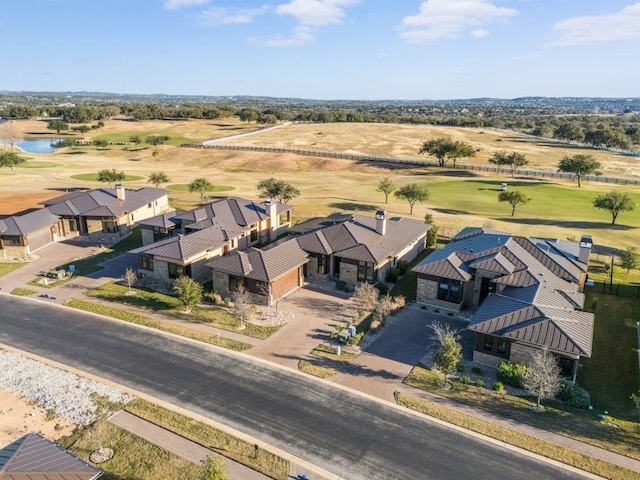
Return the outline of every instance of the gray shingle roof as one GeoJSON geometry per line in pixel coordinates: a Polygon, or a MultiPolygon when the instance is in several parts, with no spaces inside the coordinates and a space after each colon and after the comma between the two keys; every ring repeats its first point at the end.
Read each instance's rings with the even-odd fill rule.
{"type": "Polygon", "coordinates": [[[0,450],[0,478],[10,480],[94,480],[102,475],[102,471],[88,464],[40,435],[32,432],[22,437],[0,450]]]}
{"type": "Polygon", "coordinates": [[[0,235],[23,236],[55,224],[59,221],[59,217],[46,208],[42,208],[25,214],[8,217],[0,221],[0,235]]]}
{"type": "Polygon", "coordinates": [[[142,220],[135,222],[139,225],[151,227],[170,228],[178,226],[181,222],[176,217],[185,211],[183,210],[173,210],[171,211],[142,220]]]}
{"type": "Polygon", "coordinates": [[[54,213],[63,216],[77,215],[92,216],[118,216],[138,209],[161,198],[168,193],[166,189],[147,187],[136,190],[125,190],[125,200],[118,200],[115,189],[98,189],[82,192],[71,192],[42,203],[54,213]]]}
{"type": "Polygon", "coordinates": [[[308,255],[299,246],[296,240],[293,239],[263,250],[252,248],[242,252],[236,251],[222,257],[214,258],[205,264],[213,270],[250,278],[260,281],[271,282],[294,269],[302,265],[308,261],[308,255]]]}

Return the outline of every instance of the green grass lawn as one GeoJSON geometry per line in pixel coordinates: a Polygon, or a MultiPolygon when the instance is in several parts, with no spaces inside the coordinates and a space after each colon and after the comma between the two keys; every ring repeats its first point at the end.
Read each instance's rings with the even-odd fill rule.
{"type": "Polygon", "coordinates": [[[332,368],[320,365],[314,362],[303,360],[298,361],[298,369],[303,372],[321,378],[328,378],[337,374],[338,374],[338,371],[332,368]]]}
{"type": "MultiPolygon", "coordinates": [[[[213,189],[206,191],[207,194],[223,192],[234,190],[235,187],[226,185],[213,185],[213,189]]],[[[172,191],[181,192],[189,192],[189,184],[174,184],[166,186],[166,188],[172,191]]]]}
{"type": "Polygon", "coordinates": [[[103,285],[87,292],[88,295],[105,300],[120,303],[193,322],[205,324],[217,328],[235,332],[252,337],[264,339],[279,330],[280,326],[269,327],[256,325],[245,322],[245,328],[240,330],[240,321],[225,310],[217,307],[197,306],[189,313],[184,313],[183,308],[176,297],[145,289],[135,288],[136,294],[129,296],[124,295],[129,290],[126,286],[111,282],[103,285]]]}
{"type": "Polygon", "coordinates": [[[638,346],[636,322],[640,320],[640,300],[631,299],[602,294],[587,286],[586,308],[591,309],[595,302],[595,318],[594,337],[591,357],[582,360],[583,367],[578,372],[578,383],[590,392],[595,406],[602,410],[607,410],[616,416],[638,420],[638,411],[634,409],[630,397],[631,393],[637,392],[640,387],[638,359],[638,346]]]}
{"type": "Polygon", "coordinates": [[[27,264],[24,262],[16,262],[6,263],[0,262],[0,277],[9,273],[25,265],[27,264]]]}
{"type": "MultiPolygon", "coordinates": [[[[94,182],[98,182],[98,173],[87,173],[83,174],[79,174],[73,175],[70,177],[76,180],[94,182]]],[[[138,181],[146,179],[142,176],[132,175],[125,175],[125,177],[122,181],[126,182],[129,181],[138,181]]]]}
{"type": "Polygon", "coordinates": [[[15,289],[11,291],[11,294],[18,296],[27,296],[35,294],[39,292],[34,290],[23,288],[15,288],[15,289]]]}
{"type": "Polygon", "coordinates": [[[50,168],[60,166],[60,164],[55,162],[43,161],[37,161],[29,160],[29,161],[20,166],[20,168],[50,168]]]}
{"type": "Polygon", "coordinates": [[[341,355],[337,355],[335,348],[322,344],[320,344],[311,351],[310,354],[319,357],[331,360],[337,362],[346,364],[350,364],[357,358],[356,354],[341,351],[341,355]]]}

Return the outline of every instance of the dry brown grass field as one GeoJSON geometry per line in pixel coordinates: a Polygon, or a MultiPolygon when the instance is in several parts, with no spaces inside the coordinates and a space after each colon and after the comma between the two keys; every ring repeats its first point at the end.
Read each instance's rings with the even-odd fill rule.
{"type": "MultiPolygon", "coordinates": [[[[51,154],[23,154],[29,162],[14,173],[7,169],[0,169],[0,216],[37,206],[40,201],[77,188],[97,188],[105,184],[74,179],[73,175],[96,172],[105,168],[115,168],[129,175],[146,176],[153,171],[163,171],[169,175],[170,200],[174,206],[189,207],[199,203],[199,195],[173,186],[189,184],[194,178],[205,176],[214,184],[232,186],[233,190],[222,194],[257,198],[256,184],[265,178],[274,177],[290,182],[302,192],[292,203],[295,207],[294,216],[298,220],[337,211],[355,211],[372,214],[378,208],[385,208],[390,215],[409,216],[408,204],[390,195],[388,204],[384,204],[384,196],[375,190],[379,180],[388,176],[398,185],[414,182],[424,182],[443,185],[446,181],[488,180],[498,182],[513,181],[508,175],[491,176],[459,171],[439,172],[434,170],[399,168],[386,164],[377,164],[285,154],[197,149],[174,146],[186,142],[216,138],[257,129],[257,125],[248,125],[226,119],[222,121],[157,121],[149,122],[107,121],[104,129],[87,133],[86,138],[128,139],[132,135],[169,135],[173,144],[160,146],[154,158],[153,148],[143,144],[136,148],[133,144],[111,147],[104,151],[89,147],[65,148],[51,154]]],[[[562,156],[585,150],[546,145],[503,132],[476,129],[378,124],[293,124],[286,127],[228,141],[232,143],[321,149],[414,158],[418,158],[417,151],[422,142],[434,137],[447,136],[469,142],[479,151],[474,163],[485,163],[492,152],[500,149],[521,151],[526,154],[532,167],[553,169],[562,156]]],[[[535,210],[545,212],[551,205],[526,206],[521,208],[522,213],[532,212],[526,221],[512,222],[501,211],[484,215],[473,214],[475,207],[448,209],[441,190],[433,199],[415,207],[413,217],[422,220],[426,212],[433,214],[437,223],[451,233],[465,226],[487,224],[514,233],[564,238],[588,231],[602,244],[621,248],[639,243],[635,226],[613,231],[606,228],[607,216],[602,212],[602,223],[593,228],[593,222],[564,224],[560,221],[536,222],[535,210]]],[[[640,173],[639,159],[589,149],[605,165],[604,174],[611,175],[640,173]]],[[[30,136],[58,137],[43,122],[25,121],[16,123],[30,136]]],[[[611,185],[585,184],[579,192],[605,192],[612,189],[611,185]]],[[[127,188],[138,188],[150,185],[143,180],[127,182],[127,188]]],[[[578,189],[572,181],[559,181],[558,185],[564,189],[578,189]]],[[[637,217],[628,216],[626,223],[635,222],[637,217]]],[[[637,187],[624,187],[635,194],[637,187]]],[[[491,195],[489,204],[498,205],[491,195]]],[[[452,183],[454,189],[466,184],[452,183]]]]}

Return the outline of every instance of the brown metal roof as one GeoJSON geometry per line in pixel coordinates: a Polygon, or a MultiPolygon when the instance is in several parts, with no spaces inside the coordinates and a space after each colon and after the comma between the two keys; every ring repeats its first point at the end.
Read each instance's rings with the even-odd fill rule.
{"type": "Polygon", "coordinates": [[[207,251],[220,248],[227,243],[229,239],[225,231],[219,226],[207,229],[198,231],[185,235],[180,234],[165,238],[151,244],[140,247],[130,251],[130,253],[160,257],[184,262],[207,251]]]}
{"type": "Polygon", "coordinates": [[[11,216],[3,219],[0,223],[0,235],[23,236],[55,224],[59,221],[59,217],[46,208],[41,208],[34,211],[21,215],[11,216]]]}
{"type": "Polygon", "coordinates": [[[451,253],[450,255],[434,262],[420,264],[412,270],[418,273],[439,277],[465,281],[471,279],[472,275],[466,266],[462,261],[455,253],[451,253]]]}
{"type": "Polygon", "coordinates": [[[103,472],[97,468],[86,463],[74,455],[41,436],[32,432],[22,437],[0,450],[0,480],[94,480],[101,476],[103,472]]]}
{"type": "Polygon", "coordinates": [[[116,189],[98,189],[81,192],[73,192],[42,202],[47,207],[55,214],[63,216],[75,216],[79,215],[92,216],[118,216],[128,212],[134,211],[167,195],[167,190],[158,188],[147,187],[137,190],[125,190],[125,200],[117,199],[116,189]]]}

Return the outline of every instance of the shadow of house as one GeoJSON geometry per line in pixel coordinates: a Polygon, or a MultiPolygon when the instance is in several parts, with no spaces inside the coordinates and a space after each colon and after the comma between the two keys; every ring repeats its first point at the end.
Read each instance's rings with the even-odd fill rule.
{"type": "Polygon", "coordinates": [[[8,479],[17,480],[21,479],[38,480],[93,480],[98,478],[104,473],[99,469],[92,466],[45,438],[36,433],[31,432],[10,444],[0,450],[0,479],[8,479]]]}
{"type": "Polygon", "coordinates": [[[553,239],[521,237],[482,228],[465,228],[443,249],[437,250],[412,269],[417,275],[417,301],[456,310],[469,309],[474,311],[467,328],[475,333],[474,361],[495,365],[504,360],[526,363],[534,349],[546,349],[556,355],[566,374],[575,378],[580,357],[590,357],[593,337],[594,315],[580,310],[584,307],[584,287],[588,262],[592,247],[591,236],[584,236],[579,243],[553,239]]]}

